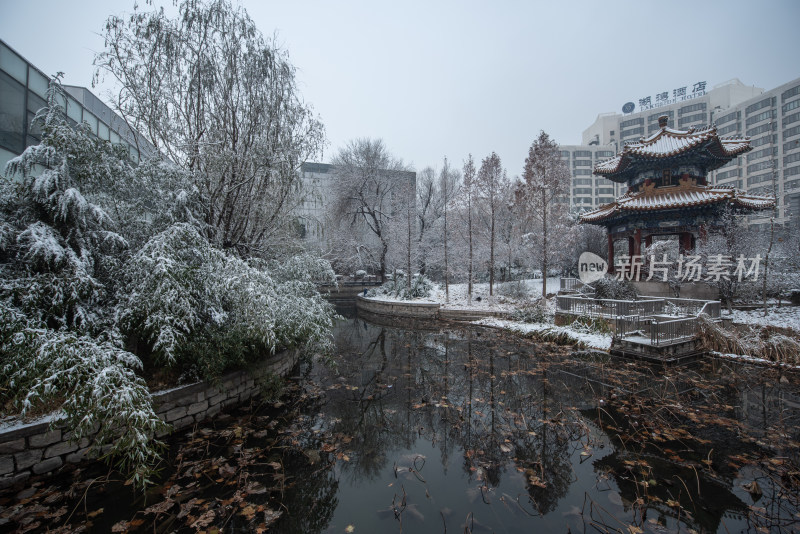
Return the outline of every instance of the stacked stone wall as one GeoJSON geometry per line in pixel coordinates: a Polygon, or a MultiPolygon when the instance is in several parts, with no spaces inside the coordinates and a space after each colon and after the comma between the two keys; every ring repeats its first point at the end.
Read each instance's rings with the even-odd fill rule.
{"type": "MultiPolygon", "coordinates": [[[[299,351],[293,350],[279,353],[249,369],[230,372],[214,383],[200,382],[153,394],[153,402],[156,412],[160,418],[171,425],[174,432],[213,417],[222,411],[245,402],[260,394],[262,380],[271,375],[285,376],[298,363],[299,351]]],[[[49,420],[0,429],[0,490],[23,482],[31,476],[54,472],[64,465],[89,459],[90,441],[87,436],[76,441],[70,429],[49,420]]]]}

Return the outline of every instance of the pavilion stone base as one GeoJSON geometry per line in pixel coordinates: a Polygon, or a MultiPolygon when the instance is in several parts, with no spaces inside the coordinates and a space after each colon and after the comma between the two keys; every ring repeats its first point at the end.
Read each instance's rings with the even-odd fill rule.
{"type": "MultiPolygon", "coordinates": [[[[680,298],[696,299],[703,300],[719,300],[719,290],[715,287],[702,283],[683,283],[680,289],[680,298]]],[[[639,294],[643,296],[674,298],[676,297],[674,291],[670,288],[668,283],[655,281],[640,281],[636,282],[631,282],[639,294]]]]}
{"type": "Polygon", "coordinates": [[[648,343],[639,343],[625,339],[615,339],[609,351],[613,355],[636,359],[654,363],[671,365],[685,363],[699,359],[705,352],[699,340],[693,339],[660,346],[654,346],[648,343]]]}

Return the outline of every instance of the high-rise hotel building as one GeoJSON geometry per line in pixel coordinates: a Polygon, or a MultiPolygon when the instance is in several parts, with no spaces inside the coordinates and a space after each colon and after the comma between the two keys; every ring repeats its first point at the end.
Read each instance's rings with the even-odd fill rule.
{"type": "MultiPolygon", "coordinates": [[[[582,145],[561,146],[562,156],[568,163],[572,174],[570,202],[573,209],[580,210],[600,206],[625,191],[622,186],[591,174],[595,163],[622,150],[625,145],[647,137],[659,130],[658,116],[668,116],[668,126],[680,129],[699,128],[715,124],[719,136],[748,136],[751,140],[752,151],[737,158],[709,175],[710,184],[729,185],[755,194],[772,194],[774,181],[777,199],[776,222],[780,225],[800,228],[800,78],[767,91],[743,84],[736,79],[716,85],[707,91],[705,81],[647,96],[625,104],[623,113],[603,113],[583,132],[582,145]]],[[[768,226],[772,211],[764,211],[749,216],[751,224],[768,226]]]]}

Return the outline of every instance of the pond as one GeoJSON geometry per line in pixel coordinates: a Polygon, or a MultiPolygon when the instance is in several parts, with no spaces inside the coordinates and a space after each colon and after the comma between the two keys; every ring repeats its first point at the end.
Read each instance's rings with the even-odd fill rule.
{"type": "Polygon", "coordinates": [[[41,481],[21,494],[0,498],[0,529],[14,527],[161,532],[172,531],[314,533],[373,532],[664,532],[773,532],[800,530],[800,473],[798,469],[800,398],[796,374],[711,358],[689,367],[662,368],[522,339],[495,329],[437,323],[408,324],[352,315],[337,324],[335,365],[314,362],[302,365],[287,395],[258,406],[246,407],[192,432],[175,436],[159,483],[144,496],[87,467],[60,481],[41,481]]]}

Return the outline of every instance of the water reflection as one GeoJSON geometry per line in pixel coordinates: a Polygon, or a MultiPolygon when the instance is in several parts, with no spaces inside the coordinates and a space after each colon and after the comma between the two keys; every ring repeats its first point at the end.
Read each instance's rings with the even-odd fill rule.
{"type": "MultiPolygon", "coordinates": [[[[441,328],[436,324],[379,324],[351,316],[337,327],[337,367],[316,366],[310,375],[327,389],[327,400],[314,425],[335,438],[338,457],[332,474],[338,482],[338,504],[329,522],[300,530],[286,522],[279,525],[279,532],[405,531],[409,532],[478,531],[583,530],[587,527],[660,532],[677,529],[681,525],[704,531],[734,531],[758,524],[744,503],[753,501],[741,487],[743,472],[756,464],[754,458],[768,454],[754,439],[741,439],[754,411],[746,401],[753,395],[753,384],[770,382],[761,371],[748,371],[745,388],[714,364],[699,369],[665,370],[517,339],[494,330],[456,326],[441,328]],[[695,409],[685,421],[687,402],[695,409]],[[730,408],[729,418],[719,412],[730,408]]],[[[780,404],[782,422],[797,416],[796,407],[782,400],[780,404]]],[[[757,405],[764,409],[787,397],[786,387],[780,393],[757,405]]],[[[775,496],[789,515],[797,508],[788,499],[775,496]]],[[[774,422],[759,430],[763,436],[776,428],[774,422]]],[[[764,469],[758,474],[769,487],[770,474],[764,469]]],[[[797,438],[797,428],[792,436],[784,435],[788,445],[797,438]]],[[[306,498],[297,495],[298,510],[306,498]]]]}

